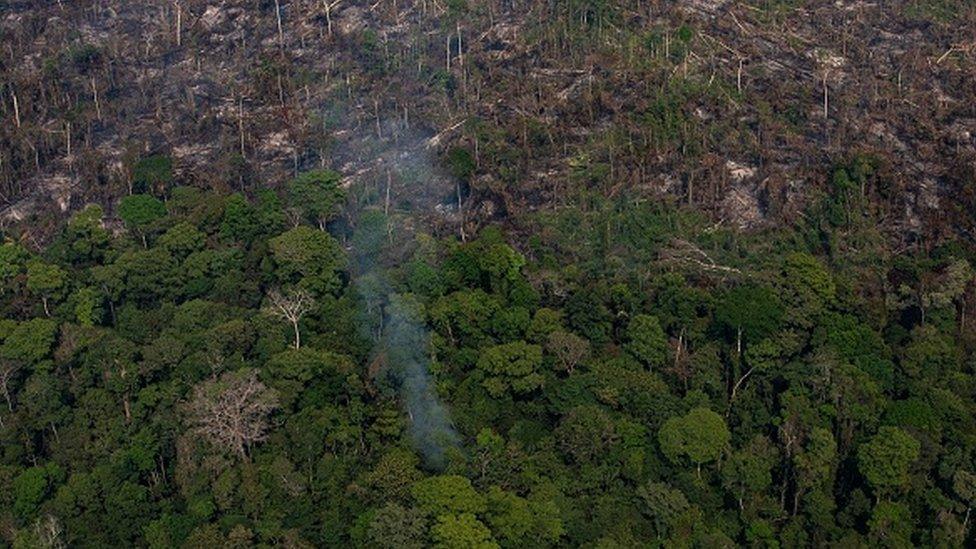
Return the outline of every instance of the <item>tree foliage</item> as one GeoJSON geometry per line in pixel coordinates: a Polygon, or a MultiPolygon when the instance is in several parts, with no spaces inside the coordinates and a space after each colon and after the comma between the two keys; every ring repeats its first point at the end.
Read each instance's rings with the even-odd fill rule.
{"type": "Polygon", "coordinates": [[[659,443],[662,451],[669,459],[676,461],[682,458],[688,458],[692,463],[699,465],[717,460],[726,449],[731,436],[725,421],[721,416],[706,408],[697,407],[693,409],[683,416],[670,419],[663,424],[658,434],[659,443]]]}
{"type": "Polygon", "coordinates": [[[860,447],[857,454],[859,469],[871,486],[882,493],[902,487],[909,481],[909,468],[913,462],[919,458],[921,447],[918,441],[902,429],[886,426],[879,429],[878,433],[860,447]]]}
{"type": "MultiPolygon", "coordinates": [[[[799,247],[796,234],[706,232],[685,210],[655,209],[640,201],[594,202],[565,214],[569,220],[534,219],[541,237],[525,243],[493,226],[459,240],[452,235],[415,233],[396,204],[387,212],[365,192],[350,200],[365,209],[352,236],[336,213],[335,175],[312,172],[283,187],[230,195],[183,187],[172,188],[165,204],[148,194],[130,196],[118,210],[129,231],[112,232],[102,208],[87,205],[44,250],[7,240],[0,248],[0,538],[13,546],[208,546],[497,547],[972,546],[971,514],[976,498],[973,404],[972,257],[962,245],[870,264],[799,247]],[[664,237],[677,230],[702,253],[664,237]]],[[[859,231],[855,196],[842,201],[845,222],[823,230],[859,231]]],[[[579,168],[593,175],[601,161],[591,158],[579,168]]]]}

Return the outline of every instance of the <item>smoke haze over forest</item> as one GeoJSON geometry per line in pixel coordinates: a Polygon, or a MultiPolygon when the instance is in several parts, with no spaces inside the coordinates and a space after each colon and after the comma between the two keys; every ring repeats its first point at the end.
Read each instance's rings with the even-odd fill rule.
{"type": "Polygon", "coordinates": [[[976,547],[976,144],[976,3],[970,0],[864,2],[857,0],[379,0],[6,0],[0,14],[0,548],[126,547],[585,548],[976,547]]]}

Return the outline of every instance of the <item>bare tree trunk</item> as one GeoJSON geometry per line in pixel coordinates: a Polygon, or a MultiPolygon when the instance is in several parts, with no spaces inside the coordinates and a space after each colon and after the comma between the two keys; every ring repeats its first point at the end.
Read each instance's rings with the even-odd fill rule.
{"type": "Polygon", "coordinates": [[[111,298],[107,288],[105,285],[102,285],[102,289],[108,299],[107,299],[109,306],[110,311],[110,315],[112,319],[112,326],[115,327],[117,323],[116,312],[113,301],[111,298]]]}
{"type": "Polygon", "coordinates": [[[16,93],[12,91],[11,94],[12,97],[15,121],[17,128],[21,128],[21,121],[19,107],[18,99],[16,93]]]}
{"type": "Polygon", "coordinates": [[[679,337],[676,345],[674,363],[674,367],[676,371],[680,362],[681,353],[683,342],[684,329],[683,328],[679,334],[679,337]]]}
{"type": "Polygon", "coordinates": [[[828,118],[828,88],[827,83],[829,71],[825,71],[823,77],[823,114],[825,119],[828,118]]]}
{"type": "Polygon", "coordinates": [[[300,348],[301,341],[299,324],[300,320],[305,314],[313,309],[315,302],[311,295],[303,290],[294,291],[287,295],[283,295],[277,290],[273,290],[268,295],[270,308],[267,310],[273,315],[286,320],[292,325],[295,335],[294,345],[296,349],[300,348]]]}
{"type": "Polygon", "coordinates": [[[44,297],[43,295],[42,300],[45,313],[46,316],[49,317],[51,316],[49,310],[48,299],[45,295],[44,297]]]}
{"type": "Polygon", "coordinates": [[[446,40],[446,69],[449,73],[451,66],[451,60],[450,41],[451,37],[448,33],[446,40]]]}
{"type": "Polygon", "coordinates": [[[742,77],[743,59],[740,58],[738,61],[737,78],[737,90],[741,95],[742,87],[742,77]]]}
{"type": "Polygon", "coordinates": [[[175,37],[176,41],[176,46],[180,48],[182,41],[181,37],[182,31],[182,17],[180,0],[174,1],[174,6],[176,13],[176,33],[175,37]]]}
{"type": "Polygon", "coordinates": [[[739,379],[734,385],[732,389],[729,401],[729,409],[726,415],[728,415],[731,410],[732,406],[738,390],[740,387],[756,368],[752,367],[742,376],[739,379]]]}
{"type": "Polygon", "coordinates": [[[392,175],[391,170],[387,168],[387,176],[385,197],[384,210],[384,215],[389,216],[390,200],[391,193],[392,175]]]}
{"type": "Polygon", "coordinates": [[[275,10],[277,22],[277,26],[279,47],[283,49],[284,47],[283,31],[282,24],[280,2],[279,0],[275,0],[275,10]]]}
{"type": "Polygon", "coordinates": [[[102,116],[96,83],[95,77],[93,74],[91,77],[91,85],[93,96],[93,100],[95,105],[97,118],[100,122],[102,120],[102,116]]]}
{"type": "Polygon", "coordinates": [[[326,0],[325,5],[328,34],[330,38],[333,35],[332,24],[331,14],[332,4],[327,0],[326,0]]]}
{"type": "Polygon", "coordinates": [[[9,390],[9,383],[14,374],[19,368],[15,366],[5,366],[0,372],[0,389],[2,389],[7,405],[8,411],[13,412],[12,401],[9,390]]]}
{"type": "Polygon", "coordinates": [[[238,112],[238,124],[240,140],[240,152],[242,159],[245,158],[245,136],[243,118],[243,96],[239,97],[238,112]]]}
{"type": "Polygon", "coordinates": [[[376,122],[376,127],[378,140],[383,138],[382,129],[379,113],[378,99],[374,97],[374,114],[376,122]]]}
{"type": "Polygon", "coordinates": [[[459,66],[463,68],[464,64],[464,58],[462,48],[462,37],[459,20],[456,24],[456,29],[458,40],[457,50],[458,54],[458,58],[459,66]]]}
{"type": "Polygon", "coordinates": [[[465,222],[462,198],[461,192],[460,181],[456,182],[456,191],[458,203],[459,221],[459,232],[462,242],[466,242],[466,236],[464,228],[464,222],[465,222]]]}

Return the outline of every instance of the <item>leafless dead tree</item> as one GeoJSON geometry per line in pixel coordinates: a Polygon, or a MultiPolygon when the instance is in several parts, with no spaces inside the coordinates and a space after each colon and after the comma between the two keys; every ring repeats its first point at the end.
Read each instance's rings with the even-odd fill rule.
{"type": "Polygon", "coordinates": [[[67,546],[63,538],[64,534],[64,530],[63,526],[57,517],[49,514],[42,517],[38,518],[33,525],[33,532],[34,536],[29,545],[48,549],[63,549],[67,546]]]}
{"type": "Polygon", "coordinates": [[[251,446],[266,439],[269,426],[268,416],[278,405],[277,391],[267,388],[257,377],[257,370],[245,369],[223,374],[219,379],[205,381],[195,387],[192,399],[187,406],[188,420],[193,429],[218,448],[231,450],[242,458],[247,458],[251,446]]]}
{"type": "Polygon", "coordinates": [[[268,303],[267,312],[273,316],[284,319],[291,323],[294,331],[294,348],[299,349],[301,342],[299,323],[301,318],[315,307],[315,300],[310,293],[302,289],[296,289],[284,294],[279,290],[273,290],[268,293],[268,303]]]}
{"type": "Polygon", "coordinates": [[[674,239],[669,247],[664,249],[660,253],[660,260],[664,262],[669,262],[682,263],[706,271],[727,273],[728,274],[738,274],[742,272],[739,269],[732,267],[719,264],[713,260],[710,256],[693,243],[680,239],[674,239]]]}
{"type": "Polygon", "coordinates": [[[9,411],[13,412],[12,400],[10,394],[10,385],[22,366],[20,362],[5,359],[0,362],[0,391],[2,391],[9,411]]]}
{"type": "Polygon", "coordinates": [[[556,358],[560,368],[568,373],[572,373],[579,364],[585,360],[589,356],[590,348],[589,342],[585,339],[569,332],[556,331],[550,334],[546,343],[546,349],[556,358]]]}

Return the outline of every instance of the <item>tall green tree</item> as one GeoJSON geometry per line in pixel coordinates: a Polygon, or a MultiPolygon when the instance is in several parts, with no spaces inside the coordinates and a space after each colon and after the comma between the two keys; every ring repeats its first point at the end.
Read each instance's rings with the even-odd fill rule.
{"type": "Polygon", "coordinates": [[[456,475],[441,475],[426,478],[417,482],[411,489],[411,493],[418,507],[434,516],[466,514],[482,514],[486,509],[485,497],[475,491],[469,479],[456,475]]]}
{"type": "Polygon", "coordinates": [[[716,321],[727,333],[731,335],[736,343],[737,354],[741,354],[744,343],[758,341],[772,333],[779,327],[783,312],[780,300],[771,288],[755,285],[742,285],[734,288],[726,293],[716,307],[715,316],[716,321]]]}
{"type": "Polygon", "coordinates": [[[63,293],[67,280],[67,273],[57,265],[35,260],[27,263],[27,289],[42,300],[45,316],[51,316],[49,305],[49,300],[58,297],[63,293]]]}
{"type": "Polygon", "coordinates": [[[492,537],[490,530],[474,515],[470,513],[463,513],[456,515],[442,515],[437,517],[435,523],[431,528],[431,534],[432,546],[439,549],[469,548],[474,549],[495,549],[499,547],[492,537]]]}
{"type": "Polygon", "coordinates": [[[484,386],[492,396],[499,397],[509,392],[518,395],[530,393],[543,385],[544,377],[539,371],[542,364],[542,350],[540,346],[520,341],[511,343],[492,346],[484,350],[477,363],[477,368],[485,374],[484,386]]]}
{"type": "Polygon", "coordinates": [[[303,219],[312,220],[324,231],[326,223],[336,216],[345,198],[344,192],[340,186],[340,174],[331,170],[322,169],[302,173],[287,183],[289,207],[303,219]]]}
{"type": "Polygon", "coordinates": [[[659,539],[668,535],[683,513],[689,509],[689,503],[685,495],[679,490],[673,488],[666,483],[654,482],[648,482],[636,490],[641,502],[641,511],[653,522],[655,530],[659,539]]]}
{"type": "Polygon", "coordinates": [[[658,440],[661,450],[668,459],[677,462],[685,458],[695,464],[700,474],[701,465],[718,459],[727,449],[731,436],[725,421],[720,415],[706,408],[699,407],[691,410],[684,416],[672,418],[664,423],[658,433],[658,440]]]}
{"type": "Polygon", "coordinates": [[[421,549],[426,545],[427,535],[427,525],[422,512],[416,509],[405,508],[395,503],[390,503],[379,509],[373,514],[366,533],[366,544],[378,547],[395,547],[407,549],[421,549]]]}
{"type": "Polygon", "coordinates": [[[892,495],[895,491],[909,483],[909,467],[919,458],[921,446],[916,439],[900,428],[887,426],[880,428],[877,434],[859,447],[857,455],[859,470],[880,497],[892,495]]]}
{"type": "Polygon", "coordinates": [[[136,162],[132,169],[130,193],[147,193],[151,192],[161,197],[166,191],[173,178],[172,158],[166,155],[158,154],[142,158],[136,162]]]}
{"type": "Polygon", "coordinates": [[[667,337],[656,317],[642,314],[634,317],[627,326],[627,341],[625,348],[631,355],[645,366],[653,370],[661,368],[666,362],[668,351],[667,337]]]}
{"type": "Polygon", "coordinates": [[[72,262],[88,262],[101,260],[110,242],[110,232],[102,226],[104,212],[101,206],[97,204],[89,204],[72,216],[68,223],[66,233],[69,246],[69,256],[72,262]]]}
{"type": "Polygon", "coordinates": [[[304,226],[300,226],[290,230],[268,241],[277,269],[277,277],[283,284],[297,284],[321,295],[336,291],[340,286],[339,269],[344,265],[344,255],[339,245],[330,234],[304,226]]]}
{"type": "Polygon", "coordinates": [[[130,230],[136,233],[141,239],[144,247],[148,247],[147,240],[147,232],[154,223],[165,216],[166,212],[165,205],[155,197],[145,194],[136,194],[123,197],[118,206],[118,215],[130,230]]]}

